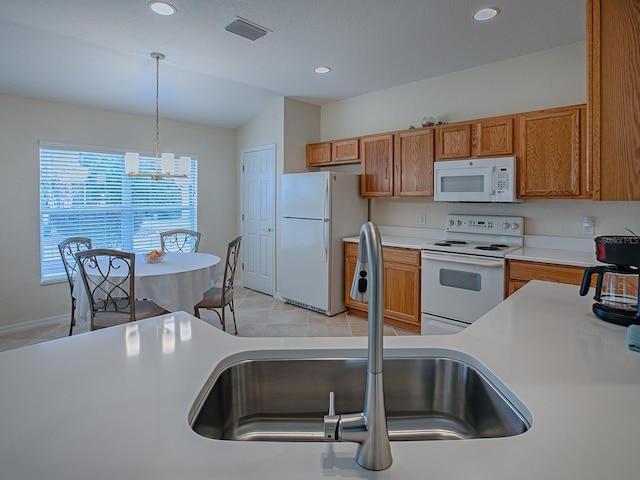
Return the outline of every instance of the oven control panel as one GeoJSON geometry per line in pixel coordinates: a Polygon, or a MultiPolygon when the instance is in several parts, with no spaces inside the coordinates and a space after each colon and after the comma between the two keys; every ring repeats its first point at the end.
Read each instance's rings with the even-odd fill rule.
{"type": "Polygon", "coordinates": [[[524,236],[524,217],[508,216],[467,215],[457,215],[451,214],[447,216],[446,225],[446,231],[450,232],[469,233],[476,233],[501,235],[524,236]]]}

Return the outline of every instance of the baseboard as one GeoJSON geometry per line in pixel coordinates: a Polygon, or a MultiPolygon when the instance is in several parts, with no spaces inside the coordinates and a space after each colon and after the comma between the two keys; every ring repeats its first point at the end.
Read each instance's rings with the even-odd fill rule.
{"type": "Polygon", "coordinates": [[[0,326],[0,336],[2,336],[39,327],[47,326],[67,322],[67,324],[70,320],[69,313],[61,315],[28,321],[4,326],[0,326]]]}

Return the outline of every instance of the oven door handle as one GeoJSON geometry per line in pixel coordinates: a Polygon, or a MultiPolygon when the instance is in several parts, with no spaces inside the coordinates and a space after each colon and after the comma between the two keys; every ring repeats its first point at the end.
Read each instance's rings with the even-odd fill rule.
{"type": "Polygon", "coordinates": [[[424,259],[463,264],[478,266],[504,268],[504,260],[502,259],[494,260],[496,259],[486,259],[478,257],[474,257],[463,255],[447,254],[443,254],[428,252],[422,252],[422,258],[424,259]]]}

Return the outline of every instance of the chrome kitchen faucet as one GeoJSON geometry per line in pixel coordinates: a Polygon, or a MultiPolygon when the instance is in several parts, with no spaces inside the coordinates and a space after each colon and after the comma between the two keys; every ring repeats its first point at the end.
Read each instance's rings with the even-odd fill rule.
{"type": "Polygon", "coordinates": [[[329,393],[329,414],[324,416],[324,441],[351,441],[359,444],[356,456],[356,462],[364,468],[377,471],[389,468],[393,462],[392,457],[386,419],[383,384],[383,261],[380,234],[375,224],[368,222],[361,227],[359,238],[358,259],[350,295],[352,299],[363,302],[368,302],[368,351],[367,372],[364,411],[360,413],[336,415],[334,405],[334,392],[329,393]]]}

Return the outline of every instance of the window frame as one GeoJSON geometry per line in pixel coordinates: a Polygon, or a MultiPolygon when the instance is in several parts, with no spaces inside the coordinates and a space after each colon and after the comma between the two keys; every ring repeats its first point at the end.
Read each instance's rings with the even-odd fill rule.
{"type": "MultiPolygon", "coordinates": [[[[179,229],[197,230],[197,207],[198,159],[192,154],[190,173],[187,178],[166,178],[158,181],[148,177],[130,177],[124,170],[125,149],[71,144],[39,140],[39,230],[40,284],[56,283],[67,279],[57,245],[66,238],[77,236],[92,238],[93,248],[113,248],[136,253],[160,248],[160,231],[179,229]]],[[[155,173],[155,155],[148,152],[140,152],[140,173],[155,173]]]]}

